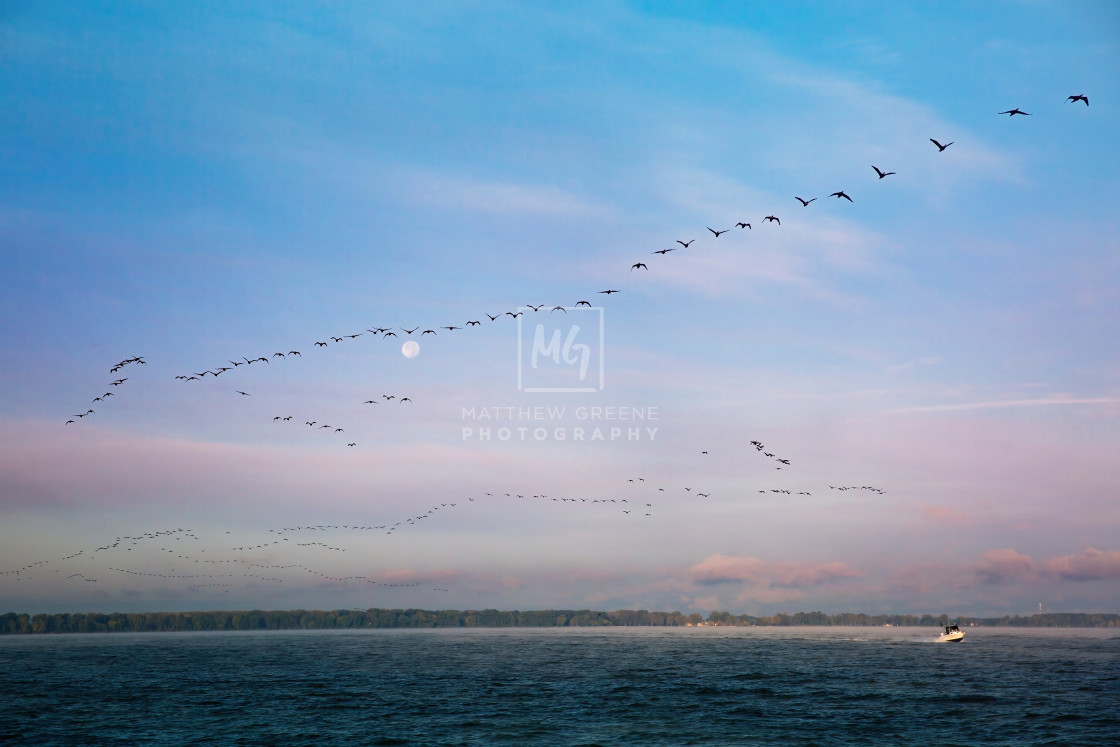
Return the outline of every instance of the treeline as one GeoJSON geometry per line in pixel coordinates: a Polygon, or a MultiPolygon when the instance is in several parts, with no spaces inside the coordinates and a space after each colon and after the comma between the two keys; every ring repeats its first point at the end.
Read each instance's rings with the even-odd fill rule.
{"type": "MultiPolygon", "coordinates": [[[[639,610],[596,611],[586,610],[501,611],[492,609],[478,611],[401,609],[342,610],[230,611],[119,613],[0,614],[0,634],[214,631],[383,628],[449,628],[677,626],[715,625],[732,626],[890,626],[934,627],[945,624],[947,615],[868,615],[860,613],[827,614],[820,612],[781,613],[771,616],[736,615],[716,610],[707,615],[639,610]]],[[[1047,613],[1025,617],[973,618],[963,616],[954,619],[961,625],[1028,627],[1120,627],[1120,614],[1047,613]]]]}

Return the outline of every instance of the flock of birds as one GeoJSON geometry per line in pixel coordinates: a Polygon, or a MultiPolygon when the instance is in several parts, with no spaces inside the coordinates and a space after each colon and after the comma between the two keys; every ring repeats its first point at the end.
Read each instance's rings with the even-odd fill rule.
{"type": "MultiPolygon", "coordinates": [[[[42,581],[53,577],[87,585],[117,574],[170,589],[181,585],[195,591],[228,593],[247,584],[264,585],[289,583],[311,577],[342,587],[388,590],[421,589],[443,592],[448,588],[431,586],[437,579],[412,578],[403,581],[392,574],[371,573],[343,575],[330,571],[332,554],[369,549],[369,539],[375,536],[391,537],[439,517],[451,518],[451,512],[498,503],[499,512],[509,515],[509,503],[566,506],[599,515],[605,511],[624,519],[652,518],[661,500],[676,501],[689,498],[709,499],[713,494],[694,487],[641,476],[628,479],[607,494],[566,496],[542,492],[491,491],[468,494],[463,498],[435,503],[419,513],[380,523],[360,522],[282,526],[264,530],[250,540],[233,544],[233,530],[225,530],[221,538],[207,538],[190,528],[178,527],[117,536],[110,542],[0,572],[18,582],[42,581]],[[297,554],[312,555],[303,562],[275,562],[281,552],[286,557],[297,554]],[[151,570],[153,555],[167,562],[160,571],[151,570]],[[132,563],[125,562],[135,549],[144,554],[132,563]]],[[[760,440],[751,440],[750,449],[767,459],[776,471],[791,467],[791,460],[770,451],[760,440]]],[[[866,490],[882,495],[885,491],[872,486],[828,486],[835,490],[866,490]]],[[[773,488],[757,492],[810,496],[812,492],[773,488]]],[[[701,450],[701,459],[711,451],[701,450]]]]}
{"type": "MultiPolygon", "coordinates": [[[[104,554],[126,552],[171,540],[182,543],[179,548],[158,547],[176,563],[163,574],[118,564],[103,567],[101,571],[189,584],[190,588],[229,592],[238,580],[282,584],[284,570],[336,583],[359,582],[388,589],[417,588],[425,584],[418,580],[404,582],[380,580],[375,574],[339,576],[307,563],[271,563],[267,557],[278,550],[337,553],[346,552],[345,542],[293,541],[307,534],[330,532],[395,534],[454,509],[501,498],[578,507],[617,510],[621,516],[653,517],[656,499],[676,494],[708,499],[712,492],[694,491],[692,486],[655,485],[653,480],[629,477],[628,484],[642,490],[626,496],[554,496],[546,493],[488,492],[451,502],[439,503],[420,513],[393,522],[314,525],[269,529],[260,541],[211,548],[210,558],[203,547],[184,548],[202,539],[190,529],[158,530],[131,536],[118,536],[110,543],[50,560],[42,560],[0,573],[23,582],[47,573],[82,583],[96,583],[91,567],[62,577],[63,564],[94,560],[104,554]]],[[[582,299],[571,305],[528,304],[510,311],[489,312],[456,325],[397,327],[374,326],[355,332],[314,341],[313,349],[351,342],[366,335],[383,340],[400,339],[400,335],[421,337],[452,333],[503,319],[518,319],[528,312],[566,313],[569,309],[593,306],[589,300],[582,299]]],[[[271,367],[272,362],[303,357],[295,348],[282,352],[229,359],[221,365],[175,376],[176,380],[186,383],[217,378],[240,369],[271,367]]],[[[271,418],[276,423],[300,422],[312,429],[333,434],[345,434],[347,429],[313,419],[295,419],[293,415],[278,415],[271,418]]],[[[753,439],[749,446],[769,460],[775,470],[786,470],[792,462],[767,449],[762,442],[753,439]]],[[[367,405],[412,403],[411,397],[384,393],[361,403],[367,405]]],[[[676,239],[676,246],[654,250],[652,254],[664,258],[671,253],[687,251],[697,239],[676,239]]],[[[871,485],[828,485],[834,492],[861,491],[883,496],[884,490],[871,485]]],[[[753,230],[751,221],[740,219],[729,229],[705,227],[715,240],[734,229],[753,230]]],[[[812,496],[811,490],[779,487],[758,489],[758,493],[812,496]]],[[[109,373],[116,374],[129,365],[148,365],[142,356],[132,356],[113,365],[109,373]]],[[[96,413],[92,407],[64,421],[68,426],[96,413]]],[[[897,174],[871,164],[878,182],[897,174]]],[[[646,260],[630,264],[630,273],[651,271],[646,260]]],[[[794,199],[805,209],[820,198],[795,195],[794,199]]],[[[771,212],[759,222],[781,227],[781,218],[771,212]]],[[[1033,115],[1017,107],[998,113],[1011,117],[1033,115]]],[[[843,188],[830,193],[828,197],[855,202],[843,188]]],[[[930,138],[939,154],[955,144],[930,138]]],[[[1067,102],[1089,104],[1086,94],[1069,95],[1067,102]]],[[[106,390],[89,404],[104,402],[115,393],[106,390]]],[[[122,386],[129,378],[120,376],[105,388],[122,386]]],[[[597,292],[608,297],[623,291],[612,287],[597,292]]],[[[232,389],[238,396],[253,396],[243,389],[232,389]]],[[[432,591],[447,591],[445,587],[432,587],[432,591]]],[[[347,441],[349,447],[358,446],[356,441],[347,441]]]]}
{"type": "MultiPolygon", "coordinates": [[[[110,368],[110,373],[114,374],[118,373],[128,365],[148,365],[142,356],[134,356],[118,362],[110,368]]],[[[69,425],[77,422],[74,418],[80,420],[95,413],[95,409],[89,408],[85,412],[72,415],[70,419],[66,420],[64,424],[69,425]]],[[[108,398],[116,396],[114,391],[107,391],[106,392],[93,398],[89,404],[95,404],[99,402],[107,402],[108,398]]],[[[128,377],[120,377],[110,382],[106,387],[117,387],[123,385],[128,379],[128,377]]]]}

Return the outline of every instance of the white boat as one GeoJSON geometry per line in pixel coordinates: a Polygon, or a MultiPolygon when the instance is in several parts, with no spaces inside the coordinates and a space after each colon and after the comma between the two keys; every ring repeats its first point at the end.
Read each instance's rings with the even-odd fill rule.
{"type": "Polygon", "coordinates": [[[944,631],[936,640],[936,642],[959,642],[964,638],[965,634],[956,624],[949,624],[944,627],[944,631]]]}

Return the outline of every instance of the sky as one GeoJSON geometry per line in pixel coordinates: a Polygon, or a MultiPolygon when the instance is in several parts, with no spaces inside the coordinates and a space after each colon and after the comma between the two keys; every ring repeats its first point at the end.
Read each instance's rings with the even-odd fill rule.
{"type": "Polygon", "coordinates": [[[756,614],[803,610],[989,615],[1120,610],[1120,212],[1120,106],[1120,9],[1111,2],[785,3],[27,3],[0,3],[0,487],[0,613],[266,608],[645,609],[756,614]]]}

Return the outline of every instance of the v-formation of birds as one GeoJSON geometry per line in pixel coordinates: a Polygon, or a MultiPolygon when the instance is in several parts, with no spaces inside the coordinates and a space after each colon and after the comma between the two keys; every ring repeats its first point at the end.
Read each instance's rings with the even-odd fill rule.
{"type": "MultiPolygon", "coordinates": [[[[482,325],[481,319],[470,319],[459,325],[443,325],[436,328],[406,327],[379,327],[369,328],[362,332],[330,336],[326,339],[314,341],[313,347],[322,348],[349,340],[354,340],[367,334],[385,339],[400,337],[399,333],[409,336],[419,332],[419,337],[439,335],[438,328],[448,333],[482,325]]],[[[286,352],[275,352],[270,355],[241,356],[239,360],[228,359],[229,365],[222,365],[201,371],[176,375],[176,379],[184,382],[201,381],[208,375],[214,378],[243,366],[247,368],[255,364],[271,365],[272,360],[302,357],[301,351],[292,349],[286,352]]],[[[516,319],[524,315],[524,308],[537,312],[547,307],[551,313],[566,312],[569,307],[562,305],[529,304],[517,310],[484,315],[491,323],[506,317],[516,319]]],[[[677,239],[676,246],[654,250],[652,254],[664,257],[670,253],[689,249],[696,239],[692,238],[687,240],[677,239]]],[[[134,357],[115,364],[110,372],[115,373],[130,363],[145,363],[141,357],[134,357]]],[[[856,202],[844,189],[832,192],[827,196],[852,203],[856,202]]],[[[879,180],[895,175],[896,171],[886,171],[874,164],[870,165],[879,180]]],[[[91,408],[84,412],[73,414],[66,424],[71,424],[97,412],[91,408]]],[[[793,196],[804,209],[817,201],[817,197],[793,196]]],[[[774,213],[761,218],[761,223],[781,226],[781,219],[774,213]]],[[[1082,93],[1068,96],[1067,102],[1089,104],[1089,98],[1082,93]]],[[[630,273],[638,270],[647,272],[651,269],[644,260],[630,264],[630,273]]],[[[940,154],[956,142],[943,143],[934,138],[929,138],[940,154]]],[[[998,113],[1012,117],[1017,115],[1028,116],[1032,115],[1016,107],[998,113]]],[[[733,230],[705,227],[715,239],[733,230]]],[[[741,230],[753,230],[753,223],[741,220],[734,225],[741,230]]],[[[104,401],[115,394],[108,391],[93,399],[90,404],[104,401]]],[[[597,293],[608,296],[622,292],[616,288],[608,288],[597,293]]],[[[239,396],[252,396],[251,391],[233,390],[239,396]]],[[[575,307],[592,305],[585,299],[574,303],[575,307]]],[[[116,386],[128,379],[112,382],[116,386]]]]}
{"type": "MultiPolygon", "coordinates": [[[[279,577],[264,577],[248,571],[290,568],[299,569],[332,581],[357,580],[389,587],[416,587],[419,583],[399,584],[379,583],[368,576],[334,577],[302,565],[257,564],[244,557],[216,560],[178,555],[180,559],[197,564],[238,564],[241,569],[240,577],[268,581],[281,582],[279,577]]],[[[629,505],[629,498],[551,497],[545,493],[527,494],[505,493],[507,497],[583,505],[616,506],[623,515],[652,517],[654,503],[629,505]]],[[[435,511],[455,506],[459,503],[442,503],[423,513],[388,525],[320,525],[268,531],[274,534],[335,529],[370,531],[383,531],[390,536],[404,527],[415,525],[433,516],[435,511]]],[[[274,360],[302,357],[302,352],[293,349],[286,352],[276,352],[269,356],[241,356],[239,360],[228,360],[229,364],[174,377],[183,382],[201,381],[208,375],[214,378],[243,366],[247,368],[255,364],[269,365],[274,360]]],[[[419,336],[438,335],[437,328],[369,327],[363,332],[329,337],[330,343],[325,340],[314,341],[314,348],[322,348],[332,344],[355,340],[367,333],[384,339],[399,338],[398,331],[408,337],[419,331],[419,336]]],[[[206,579],[207,583],[191,583],[195,589],[215,587],[228,591],[232,584],[218,579],[232,579],[234,574],[176,574],[173,568],[170,576],[114,567],[107,569],[115,572],[183,579],[206,579]]],[[[114,543],[96,548],[91,554],[118,548],[123,541],[132,543],[128,550],[142,540],[156,539],[166,534],[177,534],[175,540],[198,539],[190,530],[179,529],[172,532],[153,532],[134,537],[117,537],[114,543]]],[[[566,312],[568,306],[539,304],[526,306],[517,310],[484,315],[491,323],[506,317],[517,319],[528,309],[535,313],[547,308],[551,313],[566,312]]],[[[0,576],[13,575],[20,580],[48,565],[52,561],[39,561],[14,570],[0,571],[0,576]]],[[[776,471],[790,466],[790,461],[765,450],[761,442],[752,441],[751,446],[766,457],[774,459],[776,471]]],[[[664,257],[672,252],[688,250],[697,239],[676,239],[677,246],[655,250],[652,254],[664,257]]],[[[109,372],[115,374],[130,365],[147,365],[142,356],[134,356],[115,363],[109,372]]],[[[411,398],[384,394],[379,399],[366,400],[363,404],[368,405],[396,402],[400,404],[411,402],[411,398]]],[[[789,488],[762,488],[757,493],[812,496],[809,490],[794,491],[789,488]]],[[[246,552],[289,541],[286,536],[262,544],[238,546],[230,551],[246,552]]],[[[463,326],[447,325],[437,327],[448,333],[479,326],[483,323],[479,318],[464,321],[463,326]]],[[[873,486],[830,486],[830,490],[841,491],[857,490],[882,495],[884,490],[873,486]]],[[[344,433],[346,429],[313,420],[304,420],[306,426],[335,433],[344,433]]],[[[343,547],[321,543],[296,543],[297,547],[320,547],[332,551],[345,551],[343,547]]],[[[83,412],[74,414],[65,424],[72,424],[96,413],[92,407],[83,412]]],[[[878,181],[897,174],[893,171],[886,171],[875,165],[871,165],[878,181]]],[[[854,203],[853,199],[844,189],[831,192],[828,196],[854,203]]],[[[956,142],[951,141],[943,143],[934,138],[929,138],[940,154],[956,142]]],[[[760,223],[781,226],[781,220],[776,214],[763,216],[760,223]]],[[[1066,102],[1090,105],[1087,95],[1070,95],[1066,102]]],[[[1011,117],[1032,115],[1016,107],[998,113],[1011,117]]],[[[819,198],[794,196],[801,206],[806,209],[819,198]]],[[[65,577],[89,583],[97,581],[81,572],[65,577]]],[[[715,240],[732,230],[706,227],[715,240]]],[[[646,262],[640,261],[630,265],[630,271],[650,271],[646,262]]],[[[115,393],[108,391],[92,399],[91,404],[105,401],[115,393]]],[[[733,226],[741,230],[754,230],[750,222],[740,220],[733,226]]],[[[684,487],[684,492],[702,498],[710,497],[710,493],[697,491],[692,493],[692,487],[684,487]]],[[[294,415],[273,416],[273,422],[290,422],[294,415]]],[[[128,381],[128,377],[119,377],[106,387],[117,387],[128,381]]],[[[608,296],[622,292],[617,288],[608,288],[597,293],[608,296]]],[[[71,560],[83,555],[84,549],[58,560],[71,560]]],[[[588,300],[579,300],[573,307],[592,306],[588,300]]],[[[644,477],[628,481],[639,485],[646,482],[644,477]]],[[[252,396],[244,390],[234,390],[239,396],[252,396]]],[[[666,493],[666,487],[657,487],[655,493],[666,493]]],[[[469,497],[467,503],[474,503],[481,498],[469,497]]],[[[348,447],[357,446],[356,442],[347,442],[348,447]]],[[[484,495],[492,498],[493,492],[484,495]]]]}

